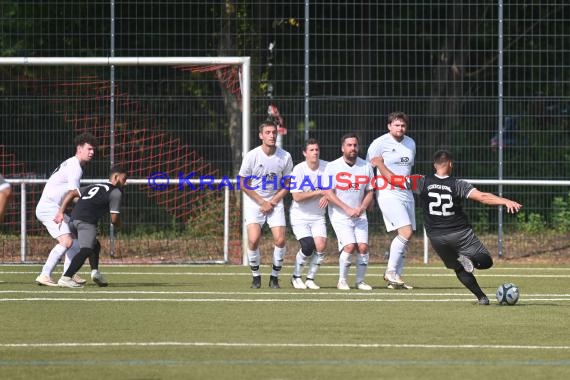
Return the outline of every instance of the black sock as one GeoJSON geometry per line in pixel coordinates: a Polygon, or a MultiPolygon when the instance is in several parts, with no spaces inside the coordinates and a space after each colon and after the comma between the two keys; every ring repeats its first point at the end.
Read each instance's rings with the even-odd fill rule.
{"type": "Polygon", "coordinates": [[[93,249],[89,248],[81,248],[79,252],[75,256],[72,260],[68,269],[64,274],[64,276],[69,277],[73,277],[79,270],[84,263],[87,258],[93,253],[93,249]]]}
{"type": "Polygon", "coordinates": [[[88,257],[91,270],[98,270],[99,259],[99,255],[101,248],[101,246],[98,240],[96,240],[96,243],[94,248],[92,254],[88,257]]]}
{"type": "Polygon", "coordinates": [[[480,287],[477,282],[475,276],[471,273],[466,272],[462,267],[461,269],[455,270],[456,275],[460,282],[468,289],[479,299],[485,295],[485,294],[480,287]]]}

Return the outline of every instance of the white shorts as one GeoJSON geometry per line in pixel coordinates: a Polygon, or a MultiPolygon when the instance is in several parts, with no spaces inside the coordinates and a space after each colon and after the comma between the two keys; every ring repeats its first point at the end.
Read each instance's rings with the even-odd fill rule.
{"type": "Polygon", "coordinates": [[[387,232],[393,231],[405,226],[410,225],[415,232],[416,226],[414,202],[413,200],[409,201],[383,198],[379,200],[377,197],[378,202],[384,221],[387,232]]]}
{"type": "Polygon", "coordinates": [[[339,252],[343,250],[344,247],[351,244],[362,243],[368,244],[368,219],[360,217],[362,218],[355,218],[345,219],[338,221],[331,221],[334,230],[337,238],[339,252]]]}
{"type": "Polygon", "coordinates": [[[324,217],[320,219],[315,221],[305,221],[298,223],[292,225],[292,229],[297,241],[305,237],[320,237],[327,238],[327,230],[325,218],[324,217]]]}
{"type": "Polygon", "coordinates": [[[256,223],[262,226],[267,223],[270,228],[284,226],[286,226],[285,210],[284,209],[283,201],[281,201],[274,207],[272,212],[266,215],[261,212],[259,204],[253,201],[248,197],[244,195],[244,206],[243,208],[245,224],[247,225],[251,224],[256,223]]]}
{"type": "Polygon", "coordinates": [[[60,224],[56,224],[53,220],[59,209],[59,206],[55,205],[43,204],[38,204],[38,207],[36,209],[36,216],[41,223],[47,228],[49,234],[55,239],[65,234],[72,234],[68,225],[69,221],[69,216],[64,213],[64,221],[60,224]]]}

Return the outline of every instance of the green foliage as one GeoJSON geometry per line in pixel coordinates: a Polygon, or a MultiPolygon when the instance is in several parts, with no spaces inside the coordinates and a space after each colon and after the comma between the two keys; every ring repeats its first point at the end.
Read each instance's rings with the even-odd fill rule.
{"type": "Polygon", "coordinates": [[[531,212],[529,213],[521,212],[517,215],[517,219],[518,223],[517,226],[518,230],[522,232],[533,233],[540,233],[544,231],[546,224],[542,215],[538,213],[531,212]]]}
{"type": "Polygon", "coordinates": [[[559,232],[566,232],[570,231],[570,192],[565,200],[564,197],[554,197],[552,204],[552,225],[553,229],[559,232]]]}

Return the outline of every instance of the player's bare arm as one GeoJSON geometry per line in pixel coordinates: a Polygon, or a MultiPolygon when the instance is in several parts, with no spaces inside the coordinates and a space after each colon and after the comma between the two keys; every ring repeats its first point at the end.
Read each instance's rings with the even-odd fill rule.
{"type": "Polygon", "coordinates": [[[384,177],[387,182],[394,186],[402,186],[402,176],[396,176],[391,170],[387,168],[385,164],[382,156],[376,156],[371,159],[370,162],[372,166],[377,168],[380,172],[380,174],[384,177]]]}
{"type": "Polygon", "coordinates": [[[350,217],[356,217],[360,216],[360,212],[359,208],[354,208],[350,207],[345,203],[341,200],[340,200],[332,188],[328,190],[324,190],[324,193],[328,202],[342,209],[345,214],[350,217]]]}
{"type": "Polygon", "coordinates": [[[469,198],[480,203],[491,206],[505,206],[508,213],[515,213],[519,211],[523,206],[517,202],[492,194],[493,193],[482,192],[476,189],[475,189],[469,194],[469,198]]]}
{"type": "Polygon", "coordinates": [[[374,197],[374,191],[370,190],[366,190],[365,197],[364,197],[360,207],[360,214],[358,215],[362,215],[372,204],[374,197]]]}
{"type": "Polygon", "coordinates": [[[290,183],[290,179],[285,179],[284,182],[284,186],[280,189],[277,192],[271,199],[269,202],[273,205],[271,206],[276,206],[290,191],[289,192],[290,183]]]}
{"type": "Polygon", "coordinates": [[[316,197],[320,197],[321,198],[323,197],[323,193],[321,189],[314,189],[316,190],[300,192],[295,192],[291,193],[293,198],[296,202],[301,202],[312,199],[316,197]]]}
{"type": "Polygon", "coordinates": [[[59,224],[63,221],[64,217],[65,210],[68,208],[75,199],[81,196],[81,195],[78,189],[74,189],[76,190],[69,191],[66,195],[57,213],[54,217],[54,219],[53,219],[55,223],[59,224]]]}
{"type": "Polygon", "coordinates": [[[240,179],[240,188],[253,200],[262,207],[264,206],[264,203],[267,203],[266,207],[270,206],[272,210],[273,206],[270,203],[270,202],[266,200],[259,195],[257,193],[254,189],[251,188],[251,178],[247,179],[242,177],[240,179]]]}

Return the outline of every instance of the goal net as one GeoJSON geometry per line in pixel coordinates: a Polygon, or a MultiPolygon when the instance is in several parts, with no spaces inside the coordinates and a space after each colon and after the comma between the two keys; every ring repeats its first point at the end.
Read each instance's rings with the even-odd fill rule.
{"type": "Polygon", "coordinates": [[[120,164],[128,169],[130,176],[122,209],[123,227],[117,234],[109,230],[107,220],[100,224],[100,240],[103,247],[102,259],[128,263],[242,262],[242,238],[239,194],[228,185],[235,178],[242,152],[249,150],[249,58],[233,57],[170,57],[156,58],[123,57],[119,58],[0,58],[0,114],[3,132],[0,141],[0,174],[13,182],[13,198],[8,207],[1,233],[0,262],[43,262],[53,245],[53,240],[35,218],[35,207],[47,178],[60,163],[75,153],[74,136],[88,131],[97,137],[99,144],[95,159],[84,168],[84,183],[106,179],[111,164],[120,164]],[[227,178],[226,186],[199,186],[199,181],[204,178],[208,180],[227,178]]]}

